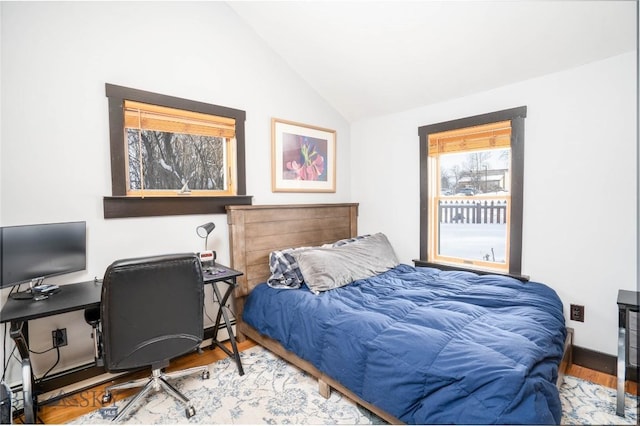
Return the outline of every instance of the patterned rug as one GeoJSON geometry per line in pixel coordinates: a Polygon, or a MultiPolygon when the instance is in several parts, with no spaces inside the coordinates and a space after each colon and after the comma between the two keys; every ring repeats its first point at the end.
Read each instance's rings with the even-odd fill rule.
{"type": "MultiPolygon", "coordinates": [[[[210,379],[204,381],[197,375],[180,379],[173,384],[190,399],[196,410],[196,415],[187,420],[183,407],[171,397],[163,392],[153,393],[146,401],[141,403],[123,423],[132,424],[385,424],[382,420],[368,411],[357,406],[339,393],[334,391],[328,400],[319,395],[317,381],[259,346],[255,346],[241,353],[245,376],[239,376],[234,362],[228,358],[210,365],[210,379]]],[[[638,418],[638,397],[626,394],[626,417],[622,418],[615,415],[615,391],[568,375],[560,391],[563,409],[562,424],[598,425],[613,424],[623,424],[636,425],[638,418]]],[[[70,422],[74,424],[99,424],[109,422],[108,410],[97,410],[70,422]]],[[[113,393],[117,407],[122,408],[128,400],[117,400],[117,393],[113,393]]]]}

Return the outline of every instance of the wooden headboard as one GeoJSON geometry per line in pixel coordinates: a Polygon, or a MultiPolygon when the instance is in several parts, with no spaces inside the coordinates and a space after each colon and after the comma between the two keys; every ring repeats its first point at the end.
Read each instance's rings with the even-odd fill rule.
{"type": "Polygon", "coordinates": [[[238,286],[235,293],[236,299],[245,297],[256,285],[266,281],[270,275],[269,262],[270,251],[294,247],[313,246],[334,242],[340,239],[357,236],[357,225],[358,203],[344,203],[342,204],[251,205],[226,206],[229,231],[231,258],[231,267],[244,273],[238,280],[238,286]]]}

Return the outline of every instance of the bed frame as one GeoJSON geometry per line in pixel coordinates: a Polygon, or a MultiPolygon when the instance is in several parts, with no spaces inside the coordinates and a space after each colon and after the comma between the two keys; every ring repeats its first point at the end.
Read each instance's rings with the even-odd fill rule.
{"type": "MultiPolygon", "coordinates": [[[[343,203],[341,204],[271,205],[227,206],[231,259],[231,267],[244,273],[237,281],[234,304],[237,319],[236,328],[237,341],[242,341],[249,338],[317,379],[321,395],[328,398],[332,388],[392,424],[402,424],[400,420],[377,407],[363,400],[335,380],[322,373],[311,364],[285,349],[280,343],[261,334],[241,320],[246,297],[255,286],[266,281],[270,275],[269,262],[269,253],[274,250],[305,246],[317,246],[357,235],[358,203],[343,203]]],[[[561,364],[558,385],[562,383],[564,372],[571,363],[572,330],[569,331],[565,345],[565,355],[561,364]]]]}

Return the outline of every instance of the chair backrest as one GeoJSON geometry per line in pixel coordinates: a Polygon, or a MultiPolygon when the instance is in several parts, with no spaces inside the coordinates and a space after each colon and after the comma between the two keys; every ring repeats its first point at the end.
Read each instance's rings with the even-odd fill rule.
{"type": "Polygon", "coordinates": [[[203,340],[203,305],[204,291],[201,265],[197,255],[188,253],[119,260],[111,264],[106,270],[102,286],[101,314],[104,360],[106,369],[111,372],[145,367],[160,368],[168,365],[170,359],[196,349],[203,340]]]}

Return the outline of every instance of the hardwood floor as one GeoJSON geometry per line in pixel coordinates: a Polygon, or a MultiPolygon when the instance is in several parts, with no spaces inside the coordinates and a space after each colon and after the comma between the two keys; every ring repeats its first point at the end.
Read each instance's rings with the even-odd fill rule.
{"type": "MultiPolygon", "coordinates": [[[[617,378],[616,376],[589,369],[578,365],[572,364],[569,368],[567,374],[576,377],[614,389],[617,387],[617,378]]],[[[626,381],[625,384],[625,391],[638,396],[638,382],[626,381]]]]}
{"type": "MultiPolygon", "coordinates": [[[[106,384],[102,384],[59,400],[54,403],[41,407],[38,414],[38,421],[48,424],[62,424],[73,420],[78,417],[102,407],[101,401],[106,384]]],[[[167,371],[178,370],[201,365],[208,365],[228,356],[220,349],[210,350],[205,348],[201,354],[193,353],[174,360],[167,371]]],[[[569,369],[568,374],[577,377],[608,387],[616,389],[616,377],[576,365],[572,365],[569,369]]],[[[114,398],[121,399],[139,391],[139,389],[132,389],[114,392],[114,398]]],[[[626,391],[633,394],[638,395],[638,383],[626,381],[626,391]]],[[[108,384],[148,376],[146,372],[126,376],[108,384]]],[[[239,350],[245,350],[255,345],[253,341],[247,340],[239,344],[239,350]]],[[[20,418],[15,421],[20,424],[20,418]]]]}

